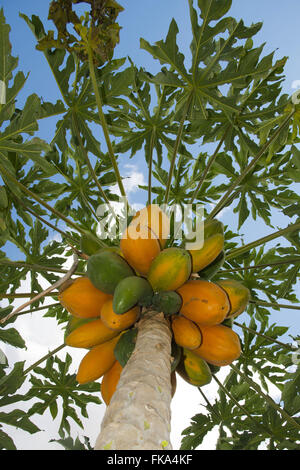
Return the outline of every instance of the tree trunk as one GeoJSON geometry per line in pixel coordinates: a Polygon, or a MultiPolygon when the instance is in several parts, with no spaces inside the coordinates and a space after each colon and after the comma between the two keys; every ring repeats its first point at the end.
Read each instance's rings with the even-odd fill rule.
{"type": "Polygon", "coordinates": [[[147,311],[138,323],[138,331],[135,349],[123,370],[116,390],[107,409],[101,425],[101,431],[96,442],[95,450],[153,450],[172,449],[170,441],[170,425],[171,413],[170,409],[171,397],[171,333],[169,323],[162,314],[154,311],[147,311]]]}

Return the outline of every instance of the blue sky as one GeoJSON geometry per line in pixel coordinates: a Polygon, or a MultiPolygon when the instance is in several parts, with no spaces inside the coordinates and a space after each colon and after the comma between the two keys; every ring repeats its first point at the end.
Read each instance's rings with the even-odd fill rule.
{"type": "MultiPolygon", "coordinates": [[[[115,57],[123,57],[129,55],[138,67],[144,67],[153,73],[159,71],[160,65],[158,61],[154,61],[146,51],[139,49],[139,41],[142,37],[152,44],[166,36],[171,19],[174,17],[179,27],[178,43],[182,51],[189,57],[190,32],[189,21],[188,0],[119,0],[126,10],[119,15],[119,22],[122,26],[121,35],[121,42],[116,48],[115,57]]],[[[243,19],[247,26],[260,21],[264,23],[262,28],[255,38],[255,45],[266,43],[264,55],[276,50],[275,59],[289,56],[285,69],[286,78],[283,85],[283,91],[288,94],[293,94],[293,84],[299,80],[298,88],[300,88],[300,63],[299,58],[300,34],[299,30],[300,4],[299,0],[290,0],[286,2],[279,0],[233,0],[229,14],[237,19],[243,19]]],[[[29,16],[33,14],[40,16],[47,29],[54,29],[52,23],[47,21],[49,1],[44,0],[0,0],[0,7],[3,7],[6,20],[12,26],[10,37],[13,55],[19,57],[19,69],[26,73],[31,72],[20,97],[21,101],[34,92],[47,101],[55,100],[61,98],[50,70],[41,52],[35,50],[35,40],[32,33],[24,21],[19,16],[19,11],[29,16]]],[[[298,312],[290,310],[282,310],[278,312],[272,311],[272,323],[291,325],[291,332],[295,334],[299,333],[299,321],[295,321],[298,312]]],[[[253,230],[253,223],[245,224],[241,232],[245,234],[245,241],[251,241],[272,231],[264,226],[263,222],[257,221],[253,230]]],[[[148,176],[144,174],[143,157],[140,155],[129,163],[135,165],[135,172],[141,178],[148,176]]],[[[53,129],[45,122],[40,122],[40,136],[46,138],[50,135],[53,129]]],[[[282,217],[275,216],[274,221],[274,229],[284,227],[287,221],[282,217]]],[[[235,219],[229,211],[224,216],[225,223],[235,223],[235,219]]],[[[138,193],[133,191],[131,202],[139,202],[140,197],[138,193]]],[[[198,403],[196,398],[191,398],[191,403],[198,403]]],[[[181,423],[175,424],[180,427],[181,423]]],[[[57,345],[56,341],[53,346],[57,345]]]]}

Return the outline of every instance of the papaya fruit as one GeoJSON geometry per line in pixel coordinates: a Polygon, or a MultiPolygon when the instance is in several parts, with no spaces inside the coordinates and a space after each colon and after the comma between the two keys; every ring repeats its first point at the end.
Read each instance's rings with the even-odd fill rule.
{"type": "Polygon", "coordinates": [[[233,319],[230,317],[226,317],[221,324],[230,328],[234,327],[233,326],[233,319]]]}
{"type": "Polygon", "coordinates": [[[201,279],[210,280],[214,278],[214,277],[221,268],[223,265],[225,261],[225,254],[224,249],[217,257],[214,261],[205,268],[199,271],[198,273],[201,279]]]}
{"type": "Polygon", "coordinates": [[[132,224],[148,227],[155,235],[159,240],[161,248],[164,248],[165,245],[170,232],[170,220],[168,216],[161,210],[158,204],[151,204],[136,213],[132,220],[132,224]]]}
{"type": "Polygon", "coordinates": [[[205,240],[216,234],[220,234],[224,235],[224,226],[222,222],[216,219],[214,219],[210,220],[204,221],[204,238],[205,240]]]}
{"type": "Polygon", "coordinates": [[[188,383],[192,385],[200,387],[206,385],[210,383],[212,379],[212,375],[209,366],[206,361],[194,353],[194,352],[184,348],[183,350],[181,359],[177,367],[176,372],[188,383]]]}
{"type": "Polygon", "coordinates": [[[152,299],[152,303],[155,310],[162,312],[166,315],[170,315],[178,313],[180,309],[182,304],[182,300],[179,294],[175,291],[161,291],[155,293],[152,299]]]}
{"type": "Polygon", "coordinates": [[[135,225],[132,221],[125,231],[120,241],[120,247],[124,257],[131,267],[141,275],[146,276],[150,268],[152,262],[156,257],[160,253],[161,249],[158,237],[152,232],[150,228],[146,226],[135,225]]]}
{"type": "Polygon", "coordinates": [[[209,281],[198,279],[196,280],[191,280],[187,282],[177,290],[182,299],[182,305],[180,312],[182,315],[198,324],[207,326],[221,323],[230,311],[230,305],[228,297],[225,291],[218,285],[209,281]]]}
{"type": "Polygon", "coordinates": [[[212,375],[215,374],[220,371],[220,367],[218,366],[217,366],[207,363],[211,371],[212,375]]]}
{"type": "Polygon", "coordinates": [[[102,306],[101,313],[101,318],[102,322],[106,325],[106,327],[114,331],[120,331],[124,330],[128,328],[136,322],[139,316],[140,312],[140,307],[136,306],[132,308],[122,315],[116,314],[113,308],[113,300],[109,300],[102,306]]]}
{"type": "Polygon", "coordinates": [[[86,348],[88,349],[105,342],[109,340],[118,335],[118,331],[115,331],[107,327],[101,319],[97,319],[87,323],[85,323],[75,329],[66,337],[65,342],[68,346],[80,348],[86,348]]]}
{"type": "Polygon", "coordinates": [[[188,251],[178,247],[172,247],[162,250],[158,256],[153,260],[147,277],[154,291],[174,291],[184,284],[190,277],[192,267],[191,256],[188,251]]]}
{"type": "Polygon", "coordinates": [[[101,391],[101,395],[106,405],[108,406],[115,391],[117,387],[120,377],[123,368],[120,363],[116,360],[112,367],[104,374],[102,379],[100,391],[101,391]]]}
{"type": "Polygon", "coordinates": [[[87,276],[96,288],[108,294],[113,294],[116,287],[119,282],[126,277],[134,275],[134,272],[125,259],[113,251],[105,249],[89,257],[87,264],[87,276]]]}
{"type": "Polygon", "coordinates": [[[82,235],[80,241],[80,248],[82,252],[89,256],[90,256],[98,251],[102,248],[103,248],[103,245],[100,240],[97,239],[96,235],[87,232],[82,235]]]}
{"type": "Polygon", "coordinates": [[[64,338],[66,341],[67,336],[71,333],[77,328],[87,323],[95,321],[95,318],[83,318],[75,317],[72,315],[70,315],[70,317],[66,326],[65,331],[64,338]]]}
{"type": "Polygon", "coordinates": [[[195,273],[202,270],[213,262],[223,249],[224,245],[224,239],[223,235],[219,234],[215,234],[205,240],[202,248],[198,250],[188,250],[191,255],[192,259],[192,272],[195,273]]]}
{"type": "Polygon", "coordinates": [[[250,298],[250,292],[248,288],[236,280],[229,279],[227,280],[221,280],[216,283],[225,290],[229,298],[230,304],[230,310],[226,318],[235,318],[243,312],[246,308],[249,302],[250,298]]]}
{"type": "Polygon", "coordinates": [[[113,309],[116,315],[122,315],[136,305],[142,305],[145,303],[151,302],[153,295],[153,290],[149,282],[144,278],[137,276],[131,276],[125,278],[119,282],[115,290],[113,297],[113,309]]]}
{"type": "Polygon", "coordinates": [[[197,355],[212,365],[222,367],[231,364],[234,360],[238,359],[241,353],[241,346],[239,336],[230,328],[224,325],[202,326],[201,324],[200,328],[202,335],[202,341],[201,346],[192,352],[197,355]]]}
{"type": "Polygon", "coordinates": [[[204,221],[204,235],[203,246],[198,249],[194,249],[188,250],[192,257],[192,272],[194,273],[198,272],[202,270],[213,262],[224,248],[224,228],[222,222],[215,219],[214,220],[204,221]]]}
{"type": "Polygon", "coordinates": [[[77,374],[76,379],[78,383],[83,384],[94,381],[102,377],[113,365],[116,359],[114,353],[114,348],[119,339],[119,335],[110,340],[93,347],[94,348],[90,349],[80,362],[77,374]]]}
{"type": "Polygon", "coordinates": [[[187,349],[191,350],[199,348],[200,344],[201,344],[202,340],[201,332],[199,328],[195,323],[188,319],[180,315],[175,315],[177,316],[172,316],[171,325],[174,337],[175,342],[180,346],[187,349]]]}
{"type": "Polygon", "coordinates": [[[59,293],[58,297],[59,301],[67,311],[76,317],[85,318],[89,318],[100,317],[102,305],[109,299],[113,297],[96,288],[88,277],[78,277],[73,281],[63,290],[59,293]]]}

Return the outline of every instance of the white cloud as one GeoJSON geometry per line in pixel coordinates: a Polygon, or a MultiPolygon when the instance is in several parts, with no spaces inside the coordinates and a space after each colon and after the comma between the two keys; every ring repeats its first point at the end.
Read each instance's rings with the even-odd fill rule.
{"type": "MultiPolygon", "coordinates": [[[[124,174],[123,183],[125,191],[128,196],[139,191],[139,185],[147,185],[144,174],[140,171],[138,169],[137,165],[131,164],[124,165],[125,170],[124,174]]],[[[112,192],[120,196],[121,194],[117,183],[110,188],[112,192]]]]}

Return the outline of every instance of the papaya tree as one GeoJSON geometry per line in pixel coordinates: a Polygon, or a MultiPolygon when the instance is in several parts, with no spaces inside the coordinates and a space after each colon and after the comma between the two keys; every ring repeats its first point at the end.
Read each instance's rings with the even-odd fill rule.
{"type": "Polygon", "coordinates": [[[0,342],[17,350],[27,347],[17,324],[21,317],[31,325],[35,318],[51,319],[63,339],[55,348],[29,365],[22,361],[14,361],[0,350],[0,448],[16,449],[9,426],[34,434],[40,430],[33,419],[49,410],[53,419],[61,416],[58,441],[68,449],[170,449],[170,405],[179,376],[198,389],[205,411],[194,416],[189,427],[183,431],[181,449],[196,449],[211,430],[218,429],[217,449],[248,450],[263,448],[278,450],[298,448],[300,439],[299,362],[297,352],[297,333],[288,334],[289,327],[275,322],[272,314],[283,309],[300,310],[295,291],[299,274],[299,198],[296,185],[299,181],[299,98],[281,92],[287,58],[275,61],[273,53],[266,55],[253,39],[263,26],[259,23],[248,26],[230,16],[231,0],[189,0],[181,7],[189,10],[191,31],[190,56],[185,56],[178,47],[179,25],[173,19],[164,38],[152,44],[141,38],[140,47],[162,66],[157,74],[139,67],[129,58],[113,58],[120,36],[118,17],[124,8],[114,0],[52,0],[48,17],[56,28],[47,32],[40,17],[20,15],[33,33],[42,60],[46,60],[62,95],[56,102],[46,101],[34,93],[28,96],[21,109],[17,98],[28,78],[18,68],[18,59],[13,56],[4,10],[0,12],[1,55],[0,60],[0,184],[0,267],[1,277],[0,342]],[[125,158],[138,158],[142,154],[147,176],[138,189],[146,207],[136,214],[131,207],[120,167],[125,158]],[[178,237],[173,206],[180,211],[191,206],[190,222],[196,224],[198,205],[204,212],[204,238],[197,248],[188,248],[187,230],[178,237]],[[103,401],[107,406],[96,444],[72,438],[71,422],[82,428],[89,404],[100,406],[103,401]],[[41,138],[38,123],[56,119],[56,128],[49,142],[41,138]],[[78,347],[83,353],[77,373],[71,373],[72,355],[78,347]],[[87,11],[80,16],[76,4],[87,3],[87,11]],[[211,383],[215,385],[214,402],[207,394],[211,383]],[[275,227],[276,214],[286,225],[275,227]],[[149,217],[149,209],[158,212],[158,218],[149,217]],[[26,279],[27,292],[19,291],[26,279]],[[243,227],[251,228],[244,239],[243,227]]]}

